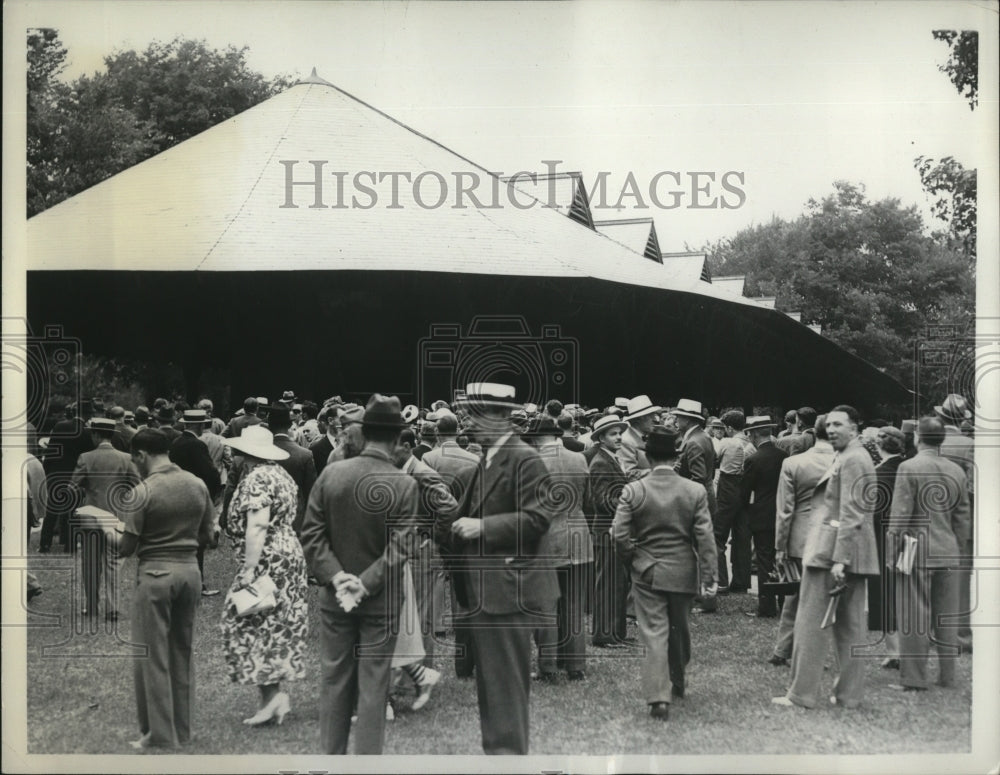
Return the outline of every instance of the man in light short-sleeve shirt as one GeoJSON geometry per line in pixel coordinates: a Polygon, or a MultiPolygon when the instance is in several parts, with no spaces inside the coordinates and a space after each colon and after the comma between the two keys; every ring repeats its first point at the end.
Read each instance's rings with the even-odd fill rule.
{"type": "Polygon", "coordinates": [[[133,496],[123,515],[124,527],[120,551],[123,556],[138,555],[137,583],[133,603],[133,640],[148,647],[148,656],[134,660],[134,676],[141,738],[131,744],[136,748],[171,747],[190,740],[194,688],[192,658],[193,631],[196,608],[201,596],[201,577],[196,556],[199,547],[209,542],[215,512],[206,486],[201,480],[169,461],[170,439],[159,430],[148,429],[138,432],[132,441],[132,460],[145,480],[133,489],[133,496]]]}

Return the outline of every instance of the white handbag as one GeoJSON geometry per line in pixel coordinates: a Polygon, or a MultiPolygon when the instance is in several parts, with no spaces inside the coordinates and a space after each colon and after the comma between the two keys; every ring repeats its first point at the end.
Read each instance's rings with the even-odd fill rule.
{"type": "Polygon", "coordinates": [[[231,599],[235,606],[238,617],[242,617],[267,612],[276,607],[276,599],[275,594],[277,587],[269,575],[264,575],[256,580],[251,584],[231,594],[231,599]]]}

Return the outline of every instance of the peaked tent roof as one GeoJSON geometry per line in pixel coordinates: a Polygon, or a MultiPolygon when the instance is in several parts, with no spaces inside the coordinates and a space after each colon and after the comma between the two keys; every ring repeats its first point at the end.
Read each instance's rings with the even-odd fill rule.
{"type": "Polygon", "coordinates": [[[661,261],[666,265],[682,267],[686,275],[709,284],[711,280],[706,253],[700,252],[671,252],[661,254],[661,261]]]}
{"type": "MultiPolygon", "coordinates": [[[[705,255],[672,258],[661,266],[594,230],[586,190],[578,173],[539,176],[537,186],[555,184],[557,206],[511,206],[502,178],[314,75],[289,89],[29,219],[27,226],[27,268],[29,272],[92,271],[162,272],[335,271],[430,272],[521,277],[584,278],[693,295],[761,311],[759,303],[704,280],[705,255]],[[475,198],[488,204],[480,207],[459,192],[470,181],[479,181],[475,198]],[[494,190],[501,192],[500,207],[488,199],[494,190]]],[[[792,323],[783,313],[773,312],[773,326],[792,323]]]]}
{"type": "Polygon", "coordinates": [[[745,285],[746,275],[737,275],[735,276],[716,276],[711,278],[712,285],[719,288],[723,288],[739,296],[743,296],[745,291],[745,285]]]}
{"type": "Polygon", "coordinates": [[[652,218],[624,218],[595,221],[595,230],[609,237],[651,260],[662,263],[660,251],[654,223],[652,218]]]}

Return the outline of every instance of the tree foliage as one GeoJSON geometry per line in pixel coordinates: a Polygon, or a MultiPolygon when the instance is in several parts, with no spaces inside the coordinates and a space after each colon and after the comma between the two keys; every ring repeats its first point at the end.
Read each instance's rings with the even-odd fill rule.
{"type": "Polygon", "coordinates": [[[104,58],[105,70],[67,84],[58,79],[65,67],[67,53],[54,29],[29,29],[28,34],[28,110],[27,207],[29,217],[123,170],[261,102],[290,85],[286,77],[269,80],[246,66],[246,47],[210,50],[204,41],[177,38],[167,43],[153,42],[143,52],[120,51],[104,58]]]}
{"type": "Polygon", "coordinates": [[[775,296],[777,309],[801,312],[803,324],[821,324],[824,335],[905,383],[913,383],[914,345],[929,324],[953,323],[964,328],[973,317],[974,282],[967,258],[943,239],[925,233],[924,224],[915,207],[903,208],[897,199],[869,202],[863,187],[838,180],[831,195],[807,203],[807,212],[793,221],[774,218],[770,223],[742,230],[733,237],[706,247],[713,275],[746,275],[747,296],[775,296]]]}
{"type": "Polygon", "coordinates": [[[950,155],[938,160],[921,156],[915,160],[914,165],[920,177],[923,188],[932,198],[932,211],[935,216],[948,224],[948,239],[967,254],[973,266],[976,258],[977,220],[977,169],[968,170],[950,155]]]}
{"type": "Polygon", "coordinates": [[[950,52],[948,61],[939,67],[940,71],[947,75],[961,96],[967,100],[972,111],[978,105],[978,31],[934,30],[932,34],[935,40],[943,41],[949,46],[950,52]]]}

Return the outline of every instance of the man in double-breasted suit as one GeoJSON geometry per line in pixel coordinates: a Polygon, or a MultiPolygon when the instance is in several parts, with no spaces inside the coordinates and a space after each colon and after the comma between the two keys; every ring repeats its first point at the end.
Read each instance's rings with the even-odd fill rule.
{"type": "Polygon", "coordinates": [[[403,424],[398,398],[374,395],[364,411],[363,426],[366,444],[360,455],[325,466],[311,492],[300,539],[310,572],[320,582],[321,658],[322,675],[320,717],[322,749],[325,754],[346,754],[353,707],[357,700],[354,754],[380,754],[384,743],[385,708],[390,684],[390,666],[398,631],[398,619],[403,595],[402,566],[412,552],[414,526],[419,508],[417,482],[394,466],[392,459],[403,424]],[[357,602],[355,607],[344,608],[345,593],[357,602]]]}
{"type": "Polygon", "coordinates": [[[612,647],[626,640],[626,603],[629,587],[629,570],[622,562],[610,534],[610,530],[621,493],[629,479],[617,454],[620,448],[622,432],[628,425],[615,414],[602,416],[595,424],[592,436],[597,450],[590,463],[590,503],[586,510],[591,519],[594,548],[593,646],[612,647]]]}
{"type": "MultiPolygon", "coordinates": [[[[812,510],[813,493],[817,484],[833,463],[834,451],[826,435],[825,415],[821,415],[815,422],[815,444],[804,453],[789,456],[782,461],[776,499],[775,540],[775,560],[780,563],[787,558],[800,561],[803,556],[807,539],[822,512],[812,510]]],[[[798,606],[798,594],[785,597],[773,653],[769,660],[770,664],[787,666],[792,655],[794,627],[798,606]]]]}
{"type": "Polygon", "coordinates": [[[741,483],[743,504],[748,513],[757,566],[758,588],[758,605],[755,612],[747,612],[750,616],[767,617],[777,617],[777,602],[773,595],[763,593],[763,586],[774,568],[775,546],[775,520],[778,483],[782,464],[788,454],[776,446],[771,435],[776,426],[767,415],[748,418],[746,427],[747,435],[757,450],[747,458],[741,483]]]}
{"type": "Polygon", "coordinates": [[[616,544],[631,566],[633,595],[639,631],[646,654],[642,670],[643,691],[652,717],[666,719],[671,696],[683,697],[686,689],[685,669],[690,657],[689,611],[696,593],[711,596],[715,593],[717,566],[716,548],[705,488],[678,475],[674,470],[678,434],[675,430],[657,427],[647,436],[646,455],[653,467],[649,476],[626,485],[619,502],[612,529],[616,544]]]}
{"type": "Polygon", "coordinates": [[[443,553],[449,552],[456,563],[452,576],[464,620],[472,632],[483,749],[488,754],[527,754],[529,747],[529,715],[531,631],[551,621],[550,612],[559,593],[555,572],[538,559],[539,540],[549,527],[552,512],[544,507],[547,470],[539,455],[514,433],[509,413],[514,409],[514,387],[492,383],[468,384],[463,408],[470,413],[472,431],[486,453],[483,465],[478,468],[461,505],[459,518],[445,517],[439,522],[436,533],[443,553]]]}
{"type": "MultiPolygon", "coordinates": [[[[79,456],[72,478],[73,485],[83,494],[83,505],[91,506],[120,515],[127,500],[127,494],[141,479],[129,455],[113,448],[111,441],[115,431],[115,421],[96,417],[91,422],[90,432],[96,445],[94,449],[79,456]]],[[[83,585],[85,596],[85,613],[96,618],[101,577],[105,575],[105,618],[110,621],[118,620],[117,594],[119,570],[123,562],[115,548],[107,545],[101,531],[83,530],[84,535],[82,551],[83,585]]]]}
{"type": "Polygon", "coordinates": [[[899,619],[901,683],[891,688],[915,691],[927,689],[927,657],[932,640],[936,645],[939,667],[938,686],[953,686],[958,652],[959,575],[957,570],[971,527],[971,512],[965,473],[958,464],[944,457],[940,449],[946,437],[945,427],[938,417],[924,417],[918,427],[918,454],[899,465],[891,509],[891,518],[886,540],[886,561],[894,564],[904,535],[923,543],[923,551],[918,551],[909,574],[896,569],[896,613],[899,619]]]}
{"type": "Polygon", "coordinates": [[[815,707],[819,702],[819,688],[832,629],[839,671],[834,687],[834,703],[855,708],[862,700],[864,685],[864,658],[851,656],[852,647],[865,643],[866,635],[864,612],[867,576],[878,575],[878,558],[872,516],[874,500],[865,493],[875,484],[875,472],[871,457],[858,439],[859,413],[852,407],[840,404],[826,415],[827,436],[837,454],[831,467],[815,487],[812,510],[822,509],[805,546],[798,612],[795,620],[791,683],[786,696],[772,698],[772,703],[783,706],[815,707]],[[837,592],[833,605],[836,621],[824,628],[823,624],[831,599],[830,591],[837,592]]]}

